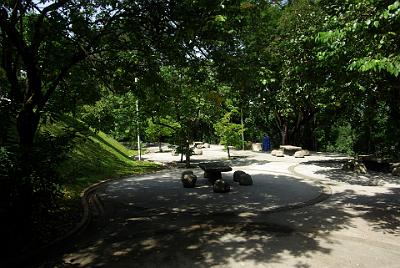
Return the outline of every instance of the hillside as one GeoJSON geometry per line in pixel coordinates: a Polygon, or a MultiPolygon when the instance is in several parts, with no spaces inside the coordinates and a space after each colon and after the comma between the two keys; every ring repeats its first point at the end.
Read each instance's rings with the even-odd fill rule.
{"type": "Polygon", "coordinates": [[[137,151],[129,150],[111,137],[100,131],[94,131],[81,122],[69,117],[63,117],[61,122],[46,128],[56,135],[67,128],[77,133],[72,145],[72,149],[67,155],[67,159],[63,161],[58,170],[63,180],[66,191],[71,192],[72,195],[79,194],[85,187],[102,180],[121,177],[133,174],[139,174],[149,172],[160,167],[154,163],[143,161],[135,161],[130,157],[135,155],[137,151]]]}

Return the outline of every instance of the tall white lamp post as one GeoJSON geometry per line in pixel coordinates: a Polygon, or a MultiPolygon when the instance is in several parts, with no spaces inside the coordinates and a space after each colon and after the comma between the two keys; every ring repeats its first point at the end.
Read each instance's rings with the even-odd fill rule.
{"type": "MultiPolygon", "coordinates": [[[[141,161],[141,151],[140,134],[140,127],[139,122],[140,124],[139,115],[139,102],[137,97],[136,101],[137,125],[137,140],[138,156],[138,160],[141,161]]],[[[138,82],[138,78],[135,78],[135,83],[137,83],[138,82]]]]}

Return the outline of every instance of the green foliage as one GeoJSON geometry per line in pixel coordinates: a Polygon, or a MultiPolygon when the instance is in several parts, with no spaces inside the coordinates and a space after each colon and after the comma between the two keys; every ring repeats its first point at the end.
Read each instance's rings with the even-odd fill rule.
{"type": "Polygon", "coordinates": [[[172,137],[173,134],[180,129],[180,125],[176,122],[170,118],[166,117],[168,118],[159,118],[158,120],[152,119],[148,119],[147,121],[147,125],[145,129],[145,133],[147,138],[151,141],[157,141],[155,142],[161,141],[162,138],[166,139],[164,138],[172,137]]]}
{"type": "MultiPolygon", "coordinates": [[[[231,146],[240,147],[242,144],[242,134],[244,130],[241,124],[239,124],[231,122],[231,117],[238,113],[234,109],[233,111],[225,113],[223,117],[214,125],[216,133],[220,138],[220,143],[226,147],[231,146]]],[[[228,151],[228,155],[230,158],[229,149],[228,151]]]]}
{"type": "Polygon", "coordinates": [[[326,148],[327,152],[336,152],[345,153],[351,155],[355,154],[354,153],[354,149],[355,135],[354,131],[349,123],[344,122],[341,124],[335,124],[332,128],[330,134],[331,136],[329,140],[333,142],[329,142],[326,148]]]}
{"type": "Polygon", "coordinates": [[[125,140],[129,141],[134,139],[137,134],[137,125],[138,115],[135,104],[137,99],[130,91],[121,95],[117,95],[106,91],[103,97],[93,105],[84,105],[79,110],[79,115],[80,119],[93,128],[107,133],[119,141],[125,140]]]}

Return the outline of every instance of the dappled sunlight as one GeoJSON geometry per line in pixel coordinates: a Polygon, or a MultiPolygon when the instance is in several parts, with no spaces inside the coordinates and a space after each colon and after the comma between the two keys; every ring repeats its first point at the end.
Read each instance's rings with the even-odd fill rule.
{"type": "Polygon", "coordinates": [[[136,265],[161,264],[166,267],[172,267],[176,264],[175,260],[180,259],[180,264],[189,262],[192,267],[202,267],[216,265],[227,265],[240,262],[257,264],[262,263],[281,263],[284,259],[284,255],[302,256],[307,257],[308,252],[318,251],[329,255],[329,249],[322,247],[313,239],[312,235],[293,233],[289,230],[283,232],[265,224],[236,224],[232,225],[226,224],[221,225],[215,224],[194,224],[182,228],[162,230],[158,232],[149,231],[136,234],[127,238],[122,233],[117,237],[112,238],[111,246],[98,245],[97,247],[90,247],[78,254],[64,258],[64,262],[82,267],[98,266],[99,264],[110,265],[114,267],[123,267],[128,263],[134,262],[136,265]]]}
{"type": "Polygon", "coordinates": [[[101,243],[86,241],[73,253],[64,255],[63,262],[75,267],[126,267],[131,265],[147,267],[206,267],[217,266],[228,267],[232,266],[255,267],[275,266],[306,267],[322,267],[328,262],[335,262],[344,267],[355,260],[368,259],[371,264],[377,265],[399,259],[398,252],[386,248],[400,249],[398,242],[379,242],[384,234],[400,235],[399,202],[400,187],[370,187],[340,183],[322,177],[318,179],[291,173],[292,162],[282,163],[257,163],[253,162],[250,166],[233,166],[233,170],[244,170],[253,176],[254,186],[240,186],[232,181],[233,171],[222,174],[232,187],[231,193],[217,194],[212,191],[212,187],[203,176],[203,172],[197,168],[192,169],[198,178],[196,188],[183,188],[180,178],[183,169],[166,170],[138,178],[134,177],[111,182],[97,193],[104,205],[106,223],[98,229],[92,228],[88,236],[104,238],[101,243]],[[367,252],[378,250],[382,257],[377,258],[367,252]],[[331,185],[332,189],[328,191],[320,184],[331,185]],[[365,230],[374,230],[369,235],[365,237],[365,230]],[[352,255],[347,254],[354,248],[358,248],[352,255]]]}
{"type": "Polygon", "coordinates": [[[117,181],[110,183],[104,194],[99,195],[106,200],[116,198],[137,207],[152,209],[162,207],[165,211],[177,209],[196,212],[196,210],[205,211],[208,213],[214,213],[220,211],[251,211],[255,212],[266,211],[270,209],[284,205],[298,203],[316,197],[320,194],[320,188],[287,176],[259,174],[252,172],[254,186],[240,186],[232,181],[232,173],[223,175],[231,185],[231,192],[224,194],[219,194],[213,193],[212,187],[205,178],[202,178],[202,173],[199,169],[195,169],[195,173],[199,174],[196,188],[183,188],[180,179],[180,172],[166,172],[162,174],[145,175],[146,179],[138,180],[128,179],[121,181],[117,181]]]}

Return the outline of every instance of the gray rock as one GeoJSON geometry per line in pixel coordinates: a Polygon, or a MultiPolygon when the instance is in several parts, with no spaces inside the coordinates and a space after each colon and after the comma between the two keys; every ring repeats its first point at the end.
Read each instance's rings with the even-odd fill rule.
{"type": "Polygon", "coordinates": [[[182,183],[185,188],[194,188],[197,180],[197,176],[193,174],[193,171],[188,170],[183,172],[182,171],[181,179],[182,183]]]}
{"type": "Polygon", "coordinates": [[[310,156],[311,155],[309,150],[304,149],[300,151],[304,153],[304,156],[310,156]]]}
{"type": "Polygon", "coordinates": [[[276,150],[275,155],[277,157],[284,157],[284,154],[282,150],[276,150]]]}
{"type": "Polygon", "coordinates": [[[233,181],[235,182],[239,182],[239,179],[241,175],[246,174],[244,171],[238,170],[234,172],[233,177],[233,181]]]}
{"type": "Polygon", "coordinates": [[[250,175],[246,173],[245,174],[241,174],[239,177],[239,185],[241,185],[246,186],[253,185],[253,181],[251,175],[250,175]]]}
{"type": "Polygon", "coordinates": [[[193,171],[191,170],[186,170],[184,171],[183,171],[181,175],[181,179],[183,179],[184,175],[193,174],[193,171]]]}
{"type": "Polygon", "coordinates": [[[260,143],[252,143],[252,151],[262,151],[262,144],[260,143]]]}
{"type": "Polygon", "coordinates": [[[343,164],[342,169],[343,170],[347,171],[351,171],[354,170],[354,160],[351,160],[347,161],[347,162],[343,164]]]}
{"type": "Polygon", "coordinates": [[[367,169],[365,165],[364,164],[359,162],[355,162],[354,165],[354,171],[357,173],[361,174],[365,174],[367,173],[367,169]]]}
{"type": "Polygon", "coordinates": [[[208,143],[204,143],[203,147],[206,148],[210,148],[210,144],[208,143]]]}
{"type": "Polygon", "coordinates": [[[194,151],[194,155],[202,155],[203,153],[202,149],[196,147],[195,149],[194,147],[193,153],[194,151]]]}
{"type": "Polygon", "coordinates": [[[216,193],[226,193],[230,191],[230,185],[225,181],[221,179],[217,180],[216,180],[213,186],[213,191],[216,193]]]}
{"type": "Polygon", "coordinates": [[[301,149],[300,151],[296,151],[294,154],[294,157],[297,158],[304,158],[305,154],[301,149]]]}
{"type": "Polygon", "coordinates": [[[392,171],[392,175],[396,176],[400,176],[400,166],[395,166],[397,167],[394,167],[392,171]]]}
{"type": "Polygon", "coordinates": [[[342,170],[349,171],[353,171],[359,174],[366,174],[368,173],[365,164],[359,161],[353,159],[343,164],[342,169],[342,170]]]}

